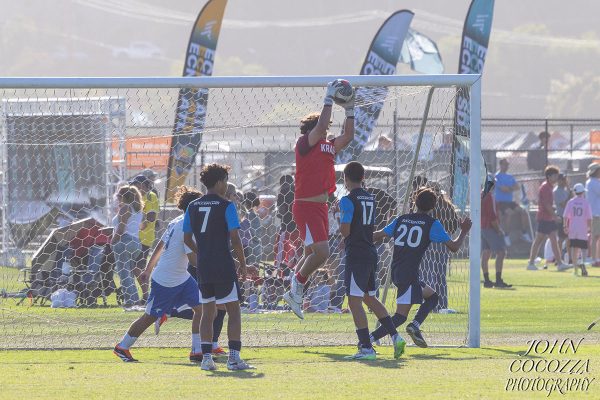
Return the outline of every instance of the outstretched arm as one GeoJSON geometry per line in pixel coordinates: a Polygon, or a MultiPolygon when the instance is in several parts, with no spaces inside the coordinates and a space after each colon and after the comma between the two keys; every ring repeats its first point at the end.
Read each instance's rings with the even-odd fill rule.
{"type": "Polygon", "coordinates": [[[449,250],[453,252],[458,252],[460,249],[472,225],[472,222],[467,216],[460,224],[461,231],[459,235],[456,239],[448,241],[444,243],[449,250]]]}

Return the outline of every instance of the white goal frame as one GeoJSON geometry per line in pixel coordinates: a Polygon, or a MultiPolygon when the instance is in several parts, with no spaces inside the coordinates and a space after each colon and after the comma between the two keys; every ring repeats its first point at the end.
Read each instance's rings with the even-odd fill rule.
{"type": "Polygon", "coordinates": [[[480,346],[480,300],[481,200],[480,194],[482,177],[481,172],[481,74],[447,74],[445,75],[417,75],[365,76],[356,75],[340,76],[299,76],[211,77],[108,77],[86,78],[75,77],[61,78],[0,78],[0,89],[37,89],[130,88],[156,89],[161,88],[242,88],[265,87],[325,87],[329,81],[339,78],[345,79],[355,86],[422,86],[445,87],[461,87],[469,90],[470,98],[470,148],[469,191],[470,216],[473,224],[469,238],[469,306],[467,346],[476,348],[480,346]]]}

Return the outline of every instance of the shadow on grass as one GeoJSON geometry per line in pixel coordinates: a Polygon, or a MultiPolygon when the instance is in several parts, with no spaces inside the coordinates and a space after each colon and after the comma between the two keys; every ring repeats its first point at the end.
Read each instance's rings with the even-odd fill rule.
{"type": "MultiPolygon", "coordinates": [[[[558,288],[558,286],[544,285],[525,284],[518,284],[517,287],[518,288],[558,288]]],[[[509,290],[507,289],[497,289],[500,290],[509,290]]],[[[512,290],[515,290],[515,287],[513,287],[512,290]]]]}
{"type": "Polygon", "coordinates": [[[257,372],[254,370],[229,371],[220,370],[210,371],[201,371],[200,372],[204,373],[206,372],[206,376],[210,377],[223,378],[225,377],[243,379],[260,379],[265,377],[265,374],[261,372],[257,372]]]}
{"type": "Polygon", "coordinates": [[[313,351],[305,350],[304,353],[323,357],[336,362],[357,363],[368,366],[382,368],[395,369],[402,368],[405,361],[403,358],[398,360],[391,358],[371,360],[369,361],[357,360],[351,360],[345,359],[346,355],[342,355],[335,353],[331,353],[323,351],[313,351]]]}

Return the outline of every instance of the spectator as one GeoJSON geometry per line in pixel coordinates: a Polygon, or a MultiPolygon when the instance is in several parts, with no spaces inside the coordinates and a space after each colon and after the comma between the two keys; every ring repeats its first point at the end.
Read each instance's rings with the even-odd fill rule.
{"type": "Polygon", "coordinates": [[[588,276],[587,271],[584,264],[586,251],[588,246],[588,232],[590,231],[592,223],[592,211],[589,203],[585,197],[585,187],[580,182],[574,186],[573,190],[577,196],[569,200],[565,208],[563,216],[565,225],[564,229],[568,236],[570,242],[569,251],[570,260],[574,267],[574,273],[577,273],[578,268],[581,268],[582,276],[588,276]],[[582,262],[578,263],[579,256],[577,250],[581,250],[582,262]]]}
{"type": "Polygon", "coordinates": [[[157,196],[158,199],[159,194],[157,189],[156,189],[155,185],[161,182],[161,179],[159,178],[157,173],[150,169],[144,169],[141,173],[141,175],[143,175],[147,178],[152,182],[152,187],[151,191],[157,196]]]}
{"type": "Polygon", "coordinates": [[[115,269],[119,277],[124,299],[123,305],[125,309],[138,305],[139,299],[139,295],[135,283],[133,271],[135,267],[135,262],[141,253],[141,243],[139,237],[139,228],[142,222],[143,216],[143,203],[142,196],[138,189],[134,186],[123,186],[118,191],[116,195],[116,199],[118,203],[118,212],[113,219],[114,232],[111,241],[111,245],[115,258],[115,269]]]}
{"type": "Polygon", "coordinates": [[[140,276],[145,269],[150,250],[153,247],[156,235],[156,222],[160,209],[158,197],[152,190],[154,186],[153,181],[141,174],[134,177],[130,184],[139,190],[142,196],[144,204],[143,215],[143,219],[140,227],[139,238],[141,243],[142,249],[139,257],[136,261],[136,266],[133,272],[142,290],[143,298],[143,302],[146,302],[148,294],[148,282],[140,280],[140,276]]]}
{"type": "Polygon", "coordinates": [[[304,307],[309,312],[318,312],[323,313],[328,311],[330,306],[331,286],[329,283],[329,276],[327,270],[323,269],[320,269],[315,272],[314,276],[311,280],[310,285],[307,291],[307,299],[304,307]]]}
{"type": "Polygon", "coordinates": [[[247,246],[245,249],[246,261],[247,265],[256,265],[261,261],[262,253],[262,246],[260,234],[261,224],[259,216],[257,214],[257,210],[260,205],[260,201],[257,194],[254,192],[247,192],[243,197],[243,207],[245,212],[244,219],[248,220],[249,234],[249,238],[247,246]]]}
{"type": "Polygon", "coordinates": [[[539,270],[533,263],[539,252],[541,245],[549,238],[557,265],[557,269],[561,271],[569,268],[569,266],[563,263],[561,252],[558,246],[557,232],[560,219],[556,213],[553,206],[554,202],[553,197],[553,186],[558,181],[559,169],[553,166],[547,166],[544,172],[546,179],[539,188],[538,197],[538,211],[536,219],[538,224],[536,236],[532,244],[529,262],[526,270],[539,270]]]}
{"type": "MultiPolygon", "coordinates": [[[[445,245],[438,243],[431,243],[429,247],[426,251],[422,262],[423,280],[431,286],[438,294],[438,302],[434,307],[435,312],[448,313],[452,313],[456,312],[448,307],[448,301],[447,272],[450,259],[450,253],[445,245]]],[[[453,235],[459,227],[459,218],[452,203],[442,191],[439,183],[430,180],[426,185],[432,188],[437,197],[437,201],[431,217],[439,220],[448,234],[453,235]]]]}
{"type": "MultiPolygon", "coordinates": [[[[570,199],[571,195],[568,185],[567,177],[561,173],[559,176],[557,184],[553,191],[554,202],[557,214],[560,219],[558,226],[558,242],[559,248],[562,252],[565,242],[567,246],[567,254],[571,255],[570,254],[568,248],[569,244],[567,240],[567,235],[564,228],[563,219],[564,210],[568,200],[570,199]]],[[[571,262],[573,261],[569,259],[571,262]]]]}
{"type": "MultiPolygon", "coordinates": [[[[497,209],[500,214],[500,218],[504,228],[503,232],[509,232],[512,225],[513,218],[518,218],[519,227],[521,239],[531,244],[532,239],[529,233],[529,218],[526,211],[513,200],[513,194],[521,188],[512,174],[508,174],[509,164],[508,159],[501,159],[499,163],[500,168],[495,177],[495,198],[497,205],[497,209]]],[[[510,244],[510,238],[505,239],[505,241],[510,244]]]]}
{"type": "Polygon", "coordinates": [[[539,171],[543,171],[547,163],[547,151],[546,151],[550,135],[547,131],[543,131],[538,134],[539,144],[527,152],[527,165],[530,170],[539,171]]]}
{"type": "Polygon", "coordinates": [[[593,218],[592,223],[590,258],[591,256],[593,266],[600,266],[600,253],[598,250],[598,241],[600,238],[600,164],[592,163],[588,168],[587,174],[588,178],[586,184],[587,198],[591,206],[593,218]]]}
{"type": "Polygon", "coordinates": [[[503,262],[506,256],[506,248],[504,238],[504,233],[501,229],[496,211],[496,202],[491,191],[483,197],[481,205],[482,265],[482,270],[484,277],[484,288],[491,288],[495,286],[498,288],[509,288],[513,285],[506,284],[502,279],[503,262]],[[494,284],[489,278],[489,260],[492,254],[495,254],[495,265],[496,279],[494,284]]]}

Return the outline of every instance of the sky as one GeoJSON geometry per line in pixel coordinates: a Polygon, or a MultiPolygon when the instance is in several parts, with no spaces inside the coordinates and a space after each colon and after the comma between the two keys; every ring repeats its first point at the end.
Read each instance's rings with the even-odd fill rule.
{"type": "MultiPolygon", "coordinates": [[[[0,67],[4,76],[181,76],[184,52],[193,22],[206,1],[198,0],[161,1],[157,0],[2,0],[3,11],[0,17],[0,67]]],[[[415,14],[412,27],[436,41],[444,61],[446,73],[457,73],[462,25],[471,1],[465,0],[369,0],[229,0],[218,44],[214,75],[336,75],[357,74],[370,43],[380,25],[391,13],[400,9],[411,9],[415,14]]],[[[600,36],[598,30],[600,2],[579,0],[497,0],[483,82],[483,117],[598,118],[600,98],[600,74],[597,67],[600,60],[600,36]]],[[[399,73],[414,73],[405,66],[399,66],[399,73]]]]}

